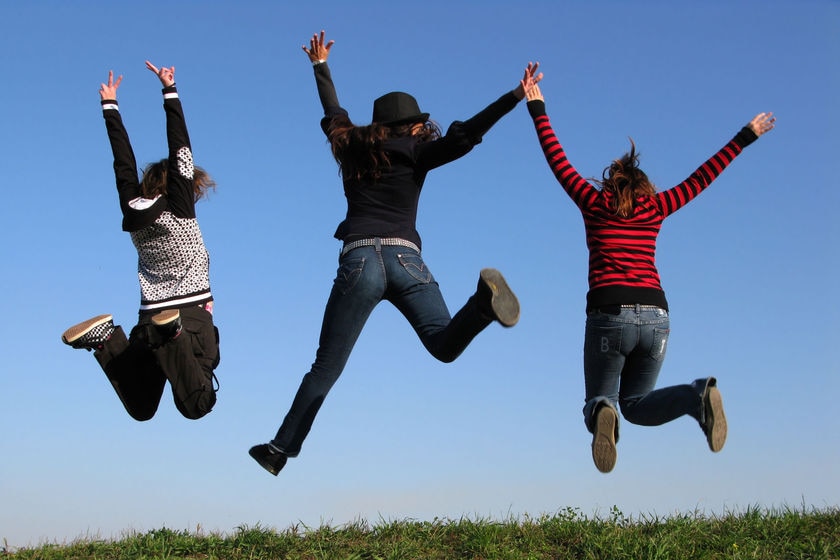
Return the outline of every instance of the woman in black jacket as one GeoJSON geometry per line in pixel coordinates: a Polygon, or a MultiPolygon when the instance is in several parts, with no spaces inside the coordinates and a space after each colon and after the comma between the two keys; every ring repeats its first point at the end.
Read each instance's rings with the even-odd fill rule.
{"type": "Polygon", "coordinates": [[[312,38],[309,47],[302,47],[313,65],[319,97],[325,113],[321,125],[340,168],[348,206],[346,218],[339,226],[334,236],[343,242],[337,273],[325,311],[316,358],[311,370],[304,376],[291,407],[273,440],[250,448],[250,455],[275,476],[290,457],[296,457],[325,397],[341,373],[353,347],[375,305],[387,299],[407,318],[427,350],[443,363],[455,360],[476,335],[494,321],[511,328],[519,319],[519,302],[497,269],[482,269],[476,292],[452,318],[438,286],[421,255],[421,240],[415,226],[419,196],[428,172],[468,153],[500,118],[514,108],[541,76],[536,75],[537,65],[529,65],[520,84],[466,122],[453,122],[444,136],[408,93],[391,92],[375,100],[371,125],[355,126],[339,103],[327,63],[333,41],[325,43],[323,31],[312,38]]]}

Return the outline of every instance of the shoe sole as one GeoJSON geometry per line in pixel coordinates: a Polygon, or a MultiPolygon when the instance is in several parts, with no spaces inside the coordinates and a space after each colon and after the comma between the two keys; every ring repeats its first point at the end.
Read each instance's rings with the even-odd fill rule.
{"type": "Polygon", "coordinates": [[[597,412],[595,430],[593,435],[592,450],[593,461],[600,472],[605,473],[609,473],[615,466],[617,459],[617,453],[615,441],[615,430],[617,419],[614,411],[605,406],[597,412]]]}
{"type": "Polygon", "coordinates": [[[108,314],[104,314],[92,318],[88,320],[73,326],[66,330],[62,335],[62,339],[64,343],[70,345],[86,334],[92,329],[113,319],[112,315],[108,314]]]}
{"type": "Polygon", "coordinates": [[[278,476],[280,470],[271,464],[265,461],[263,456],[256,451],[259,446],[253,446],[249,451],[249,455],[255,460],[267,471],[274,476],[278,476]]]}
{"type": "Polygon", "coordinates": [[[709,387],[704,399],[704,404],[706,413],[707,429],[707,439],[709,447],[712,452],[719,452],[723,447],[725,443],[727,435],[727,423],[723,407],[721,394],[716,386],[709,387]]]}
{"type": "Polygon", "coordinates": [[[506,327],[512,327],[518,322],[520,314],[520,306],[517,298],[509,287],[501,273],[497,270],[488,268],[481,270],[480,275],[483,282],[490,288],[492,293],[491,302],[491,307],[499,323],[506,327]]]}
{"type": "Polygon", "coordinates": [[[171,310],[166,310],[156,314],[151,319],[153,324],[157,326],[164,326],[175,321],[180,317],[180,313],[178,309],[173,309],[171,310]]]}

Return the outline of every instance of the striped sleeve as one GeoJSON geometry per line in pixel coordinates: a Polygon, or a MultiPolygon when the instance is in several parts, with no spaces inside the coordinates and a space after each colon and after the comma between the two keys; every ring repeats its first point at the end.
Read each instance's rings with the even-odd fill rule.
{"type": "Polygon", "coordinates": [[[748,145],[758,137],[748,127],[744,127],[735,137],[691,174],[686,180],[671,188],[657,194],[657,200],[664,216],[668,216],[680,209],[706,189],[741,152],[748,145]]]}
{"type": "Polygon", "coordinates": [[[583,178],[567,159],[564,149],[557,138],[551,126],[549,118],[545,112],[544,101],[528,101],[528,108],[533,120],[540,144],[547,162],[557,180],[577,206],[582,209],[590,207],[594,204],[599,192],[598,190],[583,178]]]}

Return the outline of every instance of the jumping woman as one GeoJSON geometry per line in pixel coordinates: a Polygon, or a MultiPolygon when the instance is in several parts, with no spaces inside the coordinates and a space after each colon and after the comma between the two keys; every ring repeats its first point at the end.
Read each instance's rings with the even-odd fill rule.
{"type": "Polygon", "coordinates": [[[420,107],[414,97],[404,92],[389,92],[374,101],[371,125],[356,126],[339,103],[327,61],[333,41],[325,43],[323,31],[313,36],[309,47],[302,47],[312,64],[324,116],[321,123],[341,172],[347,205],[346,219],[338,226],[335,237],[343,242],[338,261],[338,269],[324,314],[317,353],[310,371],[305,375],[285,419],[271,442],[251,447],[250,456],[275,476],[290,457],[296,457],[321,405],[344,368],[353,347],[373,309],[384,299],[392,303],[407,319],[430,354],[445,363],[455,360],[478,333],[495,320],[506,328],[517,324],[520,304],[501,274],[495,269],[482,269],[476,292],[452,318],[435,279],[421,255],[421,240],[415,224],[419,198],[428,172],[467,154],[500,118],[513,109],[538,80],[536,65],[528,67],[521,84],[466,121],[452,123],[445,135],[420,107]]]}
{"type": "Polygon", "coordinates": [[[163,102],[169,151],[168,158],[148,165],[139,181],[135,157],[122,121],[116,97],[123,76],[114,81],[113,72],[109,72],[108,83],[100,86],[101,105],[114,160],[113,164],[122,217],[122,229],[129,233],[137,252],[141,299],[138,322],[127,339],[121,326],[115,326],[111,315],[99,315],[72,327],[63,333],[62,340],[72,347],[92,351],[129,414],[138,421],[149,420],[156,413],[167,379],[170,383],[176,407],[185,418],[198,419],[210,412],[216,401],[215,370],[219,362],[219,336],[212,317],[213,301],[209,280],[209,258],[196,217],[195,204],[215,184],[207,173],[194,165],[192,151],[181,104],[174,80],[175,68],[158,68],[146,60],[146,67],[157,75],[163,87],[163,102]]]}
{"type": "Polygon", "coordinates": [[[758,113],[736,136],[681,183],[659,193],[639,166],[639,157],[632,142],[630,151],[605,168],[601,181],[587,182],[570,163],[550,124],[540,87],[536,86],[527,92],[528,105],[546,159],[556,178],[582,213],[589,252],[589,290],[587,296],[584,350],[585,403],[583,411],[586,427],[593,434],[592,453],[595,465],[602,472],[610,472],[616,463],[618,434],[618,407],[627,422],[648,426],[660,425],[687,414],[698,421],[712,452],[720,451],[726,439],[727,427],[721,397],[715,377],[698,379],[691,383],[654,389],[664,359],[669,333],[669,309],[655,263],[656,242],[662,221],[699,195],[749,144],[774,127],[773,113],[758,113]]]}

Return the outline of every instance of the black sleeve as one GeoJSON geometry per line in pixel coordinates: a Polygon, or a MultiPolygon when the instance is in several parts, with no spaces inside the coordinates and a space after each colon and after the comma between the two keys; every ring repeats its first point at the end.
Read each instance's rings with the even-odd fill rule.
{"type": "Polygon", "coordinates": [[[174,84],[163,89],[168,149],[167,196],[169,209],[176,216],[182,218],[195,218],[194,165],[190,141],[180,99],[174,84]]]}
{"type": "Polygon", "coordinates": [[[459,158],[471,151],[473,147],[482,142],[483,137],[495,123],[514,108],[519,101],[512,92],[508,92],[471,118],[466,121],[456,121],[452,123],[443,137],[434,141],[418,145],[417,162],[420,167],[429,170],[459,158]]]}
{"type": "Polygon", "coordinates": [[[334,117],[339,115],[347,117],[348,115],[347,111],[340,106],[330,70],[326,62],[314,64],[313,68],[319,97],[324,112],[324,116],[321,121],[321,128],[327,135],[330,122],[334,117]]]}
{"type": "Polygon", "coordinates": [[[737,145],[743,149],[758,139],[758,135],[748,126],[744,126],[736,135],[733,140],[737,145]]]}
{"type": "Polygon", "coordinates": [[[123,216],[122,227],[124,231],[134,231],[154,221],[166,207],[166,199],[160,199],[152,204],[141,209],[132,208],[130,203],[141,197],[136,159],[126,130],[123,123],[116,100],[103,100],[101,103],[108,136],[113,156],[113,166],[121,211],[123,216]]]}

